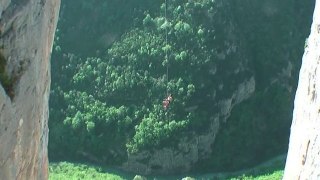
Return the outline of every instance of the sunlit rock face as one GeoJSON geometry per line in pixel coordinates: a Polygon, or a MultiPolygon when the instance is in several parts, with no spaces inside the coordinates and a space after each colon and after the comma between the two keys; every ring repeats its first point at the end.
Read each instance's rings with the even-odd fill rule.
{"type": "Polygon", "coordinates": [[[48,133],[48,103],[50,83],[50,57],[60,4],[60,0],[0,0],[0,67],[1,80],[0,91],[0,175],[0,179],[48,179],[48,160],[47,155],[48,133]]]}
{"type": "Polygon", "coordinates": [[[319,97],[320,89],[320,76],[318,72],[320,65],[320,1],[318,0],[316,3],[311,30],[311,34],[306,42],[304,55],[302,61],[302,66],[300,72],[298,88],[296,93],[295,104],[291,129],[290,141],[284,177],[285,180],[306,179],[319,179],[320,175],[320,141],[319,137],[320,133],[320,101],[319,97]]]}

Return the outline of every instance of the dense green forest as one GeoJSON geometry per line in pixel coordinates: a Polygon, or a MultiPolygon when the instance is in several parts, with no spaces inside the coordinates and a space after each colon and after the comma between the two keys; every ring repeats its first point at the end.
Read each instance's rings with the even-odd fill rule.
{"type": "Polygon", "coordinates": [[[213,132],[211,124],[218,124],[214,129],[214,137],[208,154],[199,152],[198,162],[192,162],[194,171],[229,171],[251,166],[270,158],[286,152],[292,113],[293,101],[304,44],[309,31],[314,3],[310,1],[288,0],[272,0],[264,2],[257,0],[203,0],[189,1],[185,0],[157,1],[135,0],[131,1],[119,0],[97,0],[93,1],[77,0],[62,0],[61,9],[52,57],[52,89],[50,98],[49,141],[49,157],[51,161],[65,160],[82,161],[118,166],[127,161],[128,156],[147,151],[152,152],[164,148],[177,149],[181,139],[190,139],[213,132]],[[163,110],[162,101],[168,93],[172,93],[174,98],[168,110],[163,110]],[[246,83],[253,86],[249,91],[246,83]]]}

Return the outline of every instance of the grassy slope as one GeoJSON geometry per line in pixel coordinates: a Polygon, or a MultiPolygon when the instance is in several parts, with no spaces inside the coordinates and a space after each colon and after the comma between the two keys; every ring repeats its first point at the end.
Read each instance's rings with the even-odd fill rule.
{"type": "MultiPolygon", "coordinates": [[[[80,179],[89,180],[112,180],[133,179],[134,175],[112,169],[107,169],[91,165],[87,165],[75,163],[63,162],[57,163],[50,163],[49,169],[50,173],[49,180],[76,180],[80,179]]],[[[213,179],[248,180],[278,180],[282,179],[285,159],[285,155],[281,155],[267,162],[253,168],[231,173],[214,173],[198,175],[189,175],[193,178],[202,180],[213,179]]],[[[164,179],[168,180],[172,179],[182,179],[182,176],[165,176],[161,177],[148,177],[148,179],[155,179],[159,180],[164,179]]]]}
{"type": "Polygon", "coordinates": [[[87,180],[95,180],[93,179],[102,180],[120,180],[128,178],[117,174],[113,172],[108,172],[98,167],[90,165],[79,164],[77,163],[64,162],[61,162],[57,163],[50,163],[49,170],[49,180],[78,180],[82,179],[87,180]]]}
{"type": "Polygon", "coordinates": [[[229,180],[281,180],[283,176],[283,170],[277,170],[279,171],[274,171],[273,173],[257,176],[247,176],[245,175],[232,178],[229,180]]]}

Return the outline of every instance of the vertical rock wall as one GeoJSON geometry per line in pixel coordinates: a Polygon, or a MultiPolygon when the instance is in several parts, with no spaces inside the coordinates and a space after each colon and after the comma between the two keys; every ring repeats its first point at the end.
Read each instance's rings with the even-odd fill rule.
{"type": "Polygon", "coordinates": [[[60,0],[0,0],[0,83],[0,179],[48,179],[48,160],[47,155],[48,133],[48,103],[50,84],[50,57],[54,34],[58,17],[58,12],[60,4],[60,0]]]}
{"type": "Polygon", "coordinates": [[[306,42],[306,46],[299,78],[299,82],[296,94],[292,126],[291,127],[291,131],[289,148],[284,177],[285,180],[306,179],[320,179],[320,73],[317,71],[320,70],[320,0],[317,0],[311,30],[311,34],[306,42]]]}

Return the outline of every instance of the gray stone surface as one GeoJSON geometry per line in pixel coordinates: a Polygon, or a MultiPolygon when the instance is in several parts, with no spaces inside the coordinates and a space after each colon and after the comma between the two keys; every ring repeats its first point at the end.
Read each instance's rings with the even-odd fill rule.
{"type": "Polygon", "coordinates": [[[6,92],[1,84],[0,87],[0,179],[48,179],[48,159],[47,154],[48,132],[48,103],[50,84],[50,57],[54,34],[58,17],[58,12],[60,5],[60,0],[22,0],[16,1],[4,0],[0,0],[0,52],[6,59],[5,71],[13,84],[10,93],[6,92]]]}
{"type": "Polygon", "coordinates": [[[306,46],[299,77],[299,82],[296,94],[294,108],[290,139],[289,148],[285,170],[284,177],[285,180],[291,180],[302,179],[315,180],[320,179],[320,104],[320,75],[318,71],[318,67],[320,70],[320,1],[317,0],[311,29],[311,33],[308,39],[306,46]]]}

